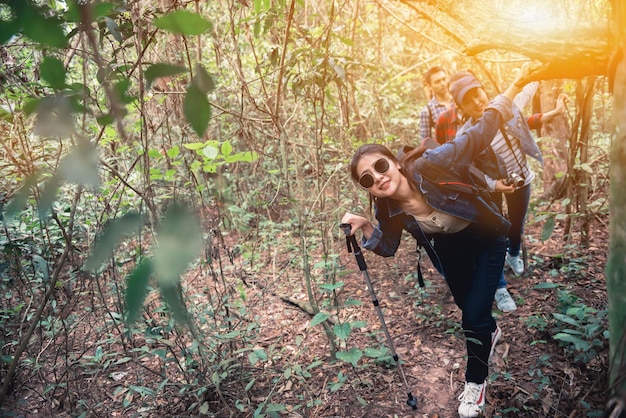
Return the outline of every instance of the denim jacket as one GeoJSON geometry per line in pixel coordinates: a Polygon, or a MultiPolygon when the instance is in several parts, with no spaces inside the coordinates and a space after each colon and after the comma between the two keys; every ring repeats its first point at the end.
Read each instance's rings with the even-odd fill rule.
{"type": "MultiPolygon", "coordinates": [[[[512,142],[516,138],[519,140],[520,148],[522,152],[538,161],[543,165],[543,159],[539,148],[531,132],[525,117],[517,106],[513,105],[512,110],[513,114],[513,118],[503,123],[502,128],[508,137],[512,142]]],[[[508,177],[507,169],[500,156],[496,155],[491,147],[488,147],[482,151],[476,160],[476,166],[487,175],[493,179],[500,179],[508,177]]],[[[470,120],[459,130],[460,134],[472,126],[477,122],[470,120]]],[[[498,130],[492,139],[497,135],[502,133],[498,130]]]]}
{"type": "MultiPolygon", "coordinates": [[[[511,102],[506,96],[498,96],[492,101],[481,119],[452,141],[433,149],[428,150],[411,165],[410,179],[423,194],[428,204],[435,209],[484,226],[486,230],[494,227],[496,233],[504,233],[510,225],[494,206],[479,195],[471,195],[442,187],[423,176],[420,171],[432,164],[454,173],[460,180],[466,179],[472,160],[488,146],[502,122],[511,118],[511,102]]],[[[394,256],[400,243],[404,228],[417,240],[418,244],[425,247],[435,267],[443,274],[440,262],[429,241],[430,236],[425,235],[414,217],[404,212],[396,201],[390,198],[379,198],[375,205],[375,213],[378,223],[369,239],[363,241],[363,247],[385,257],[394,256]]]]}

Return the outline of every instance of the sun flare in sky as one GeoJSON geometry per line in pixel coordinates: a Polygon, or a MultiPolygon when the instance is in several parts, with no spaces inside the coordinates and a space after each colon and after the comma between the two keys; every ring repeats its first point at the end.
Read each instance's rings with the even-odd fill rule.
{"type": "Polygon", "coordinates": [[[511,7],[503,7],[502,12],[509,17],[515,26],[519,29],[546,29],[555,26],[561,26],[565,21],[565,16],[562,9],[555,9],[554,5],[549,2],[531,2],[527,1],[522,4],[511,7]]]}

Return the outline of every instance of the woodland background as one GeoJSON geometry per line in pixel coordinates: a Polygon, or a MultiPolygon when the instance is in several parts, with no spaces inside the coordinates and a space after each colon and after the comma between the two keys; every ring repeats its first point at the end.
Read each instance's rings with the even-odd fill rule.
{"type": "MultiPolygon", "coordinates": [[[[524,62],[538,64],[534,78],[542,81],[541,92],[527,113],[550,110],[562,91],[570,97],[567,114],[536,132],[547,162],[535,185],[527,237],[528,282],[514,294],[522,307],[509,332],[521,352],[517,360],[502,351],[500,366],[517,362],[516,369],[496,373],[488,411],[492,416],[601,416],[613,383],[619,382],[620,332],[608,333],[610,295],[621,295],[623,259],[608,263],[609,293],[603,276],[611,230],[622,210],[609,223],[610,187],[620,190],[622,153],[615,149],[626,129],[616,130],[614,102],[624,95],[620,25],[626,12],[622,1],[400,1],[175,1],[0,1],[0,211],[3,220],[0,241],[1,410],[5,416],[400,416],[408,413],[395,367],[338,223],[345,210],[368,214],[368,198],[349,180],[348,163],[354,149],[365,142],[380,142],[393,148],[416,144],[420,110],[428,99],[421,75],[429,66],[442,65],[450,73],[471,67],[492,96],[506,87],[524,62]],[[509,384],[522,374],[534,381],[531,391],[509,384]],[[566,370],[572,390],[545,370],[566,370]]],[[[425,387],[423,376],[434,372],[427,361],[413,367],[410,382],[420,400],[419,415],[449,417],[456,408],[454,392],[432,401],[459,367],[459,326],[441,283],[431,270],[426,290],[415,287],[415,255],[404,249],[391,263],[366,254],[379,287],[398,305],[385,308],[386,318],[415,337],[400,338],[399,351],[405,354],[423,338],[425,346],[411,360],[442,343],[437,335],[451,337],[450,353],[429,359],[444,362],[440,376],[425,387]]],[[[611,330],[623,330],[623,313],[612,317],[611,330]]],[[[623,254],[620,239],[611,242],[613,254],[623,254]]]]}

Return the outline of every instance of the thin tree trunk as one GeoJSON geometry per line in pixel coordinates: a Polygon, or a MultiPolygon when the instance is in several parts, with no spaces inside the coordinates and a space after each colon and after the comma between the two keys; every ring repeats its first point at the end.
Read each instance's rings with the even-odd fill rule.
{"type": "MultiPolygon", "coordinates": [[[[588,149],[591,127],[591,119],[593,98],[595,93],[595,77],[589,77],[585,92],[585,99],[582,109],[582,122],[577,149],[578,161],[581,166],[588,163],[589,156],[588,149]]],[[[589,233],[590,221],[588,211],[587,202],[589,194],[589,173],[583,169],[578,169],[575,178],[577,179],[576,186],[577,212],[581,215],[582,223],[580,227],[581,232],[580,243],[586,249],[589,245],[589,233]]]]}
{"type": "MultiPolygon", "coordinates": [[[[584,189],[587,181],[586,172],[575,168],[579,162],[581,164],[586,162],[585,158],[582,152],[586,148],[588,141],[591,113],[591,107],[594,93],[595,77],[589,77],[586,82],[578,81],[576,89],[576,101],[578,110],[570,142],[568,161],[567,197],[570,202],[566,207],[566,213],[571,216],[574,212],[579,213],[584,207],[581,208],[581,195],[585,194],[584,189]]],[[[568,243],[571,238],[570,233],[572,226],[572,217],[568,216],[564,228],[564,238],[568,243]]]]}
{"type": "MultiPolygon", "coordinates": [[[[543,138],[540,144],[544,158],[543,181],[543,199],[558,199],[562,197],[558,195],[563,189],[562,184],[566,177],[562,176],[557,179],[557,173],[567,173],[567,148],[568,140],[571,135],[571,129],[567,113],[556,117],[552,120],[543,124],[538,135],[543,138]]],[[[563,80],[547,80],[542,82],[539,103],[538,111],[548,112],[555,108],[558,96],[562,91],[563,80]]]]}

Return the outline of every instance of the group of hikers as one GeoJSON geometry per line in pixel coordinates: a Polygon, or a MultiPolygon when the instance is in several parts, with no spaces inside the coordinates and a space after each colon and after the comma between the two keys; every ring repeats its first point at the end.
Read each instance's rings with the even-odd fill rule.
{"type": "Polygon", "coordinates": [[[492,314],[493,302],[503,312],[515,311],[517,307],[507,288],[505,265],[516,275],[522,275],[525,267],[521,252],[522,239],[534,175],[528,160],[532,158],[542,164],[542,155],[531,131],[566,110],[566,95],[560,95],[553,111],[524,117],[522,111],[538,90],[539,82],[525,83],[529,78],[529,67],[522,67],[512,84],[502,93],[490,100],[483,86],[472,71],[460,71],[449,76],[442,67],[433,67],[424,73],[424,82],[433,95],[420,114],[420,139],[414,147],[406,146],[396,153],[381,144],[365,144],[354,153],[350,166],[352,179],[369,194],[373,205],[376,225],[366,217],[347,212],[340,222],[350,225],[350,235],[361,229],[363,247],[385,257],[393,256],[398,249],[404,229],[412,235],[429,256],[434,266],[445,279],[455,303],[460,309],[467,353],[464,388],[459,397],[458,413],[460,417],[478,417],[484,409],[489,360],[502,333],[492,314]]]}

